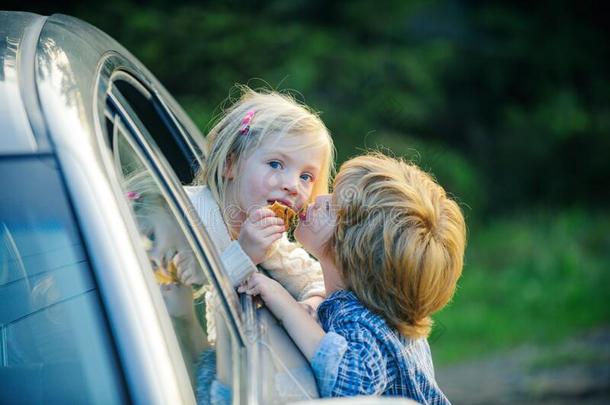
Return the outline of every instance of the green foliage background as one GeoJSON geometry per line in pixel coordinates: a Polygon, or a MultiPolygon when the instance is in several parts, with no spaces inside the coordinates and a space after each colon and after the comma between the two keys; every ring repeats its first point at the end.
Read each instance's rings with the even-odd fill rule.
{"type": "Polygon", "coordinates": [[[431,339],[438,361],[453,361],[531,340],[551,341],[609,321],[610,220],[608,214],[610,167],[610,64],[609,29],[601,9],[592,2],[544,1],[527,5],[506,1],[354,1],[339,3],[324,1],[152,1],[109,0],[100,2],[30,3],[29,10],[47,14],[62,12],[80,17],[110,34],[137,56],[180,101],[204,133],[234,83],[295,90],[307,104],[320,111],[335,140],[340,162],[368,148],[384,148],[413,160],[432,172],[461,203],[469,224],[469,244],[463,280],[452,304],[437,316],[437,327],[431,339]]]}

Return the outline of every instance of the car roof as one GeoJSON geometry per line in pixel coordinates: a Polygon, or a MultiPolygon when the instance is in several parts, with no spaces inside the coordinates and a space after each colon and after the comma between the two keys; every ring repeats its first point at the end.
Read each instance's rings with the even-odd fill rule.
{"type": "Polygon", "coordinates": [[[126,70],[133,73],[148,86],[161,95],[177,118],[190,134],[196,134],[197,142],[203,139],[198,130],[181,108],[150,72],[127,50],[110,36],[93,26],[76,18],[60,14],[55,14],[47,17],[25,12],[0,11],[0,38],[5,37],[5,41],[0,42],[0,106],[0,134],[0,155],[51,152],[59,140],[55,138],[66,135],[66,123],[57,122],[58,117],[72,117],[71,125],[78,125],[80,134],[88,134],[78,141],[88,143],[95,148],[95,131],[99,123],[96,99],[103,97],[98,80],[104,67],[100,62],[111,55],[120,55],[120,59],[128,65],[126,70]]]}
{"type": "MultiPolygon", "coordinates": [[[[0,133],[0,154],[16,154],[36,152],[40,147],[44,148],[48,143],[36,138],[30,124],[30,117],[26,104],[36,99],[33,90],[34,67],[33,63],[36,44],[41,29],[46,18],[33,13],[1,11],[0,16],[0,106],[0,133]]],[[[29,112],[36,116],[36,111],[35,107],[29,112]]]]}

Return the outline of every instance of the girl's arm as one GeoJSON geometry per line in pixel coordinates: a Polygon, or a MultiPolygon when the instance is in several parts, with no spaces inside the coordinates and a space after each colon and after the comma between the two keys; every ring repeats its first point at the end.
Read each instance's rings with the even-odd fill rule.
{"type": "Polygon", "coordinates": [[[288,240],[285,233],[280,240],[274,244],[269,254],[261,264],[262,267],[269,272],[270,276],[277,281],[285,288],[289,291],[292,296],[299,301],[303,301],[313,297],[325,297],[325,293],[324,282],[320,265],[318,261],[313,258],[303,249],[296,244],[288,240]]]}
{"type": "Polygon", "coordinates": [[[317,349],[325,335],[325,332],[312,316],[291,295],[291,294],[276,281],[259,273],[256,273],[251,276],[246,285],[241,285],[237,291],[252,295],[260,295],[268,308],[282,322],[284,327],[293,340],[308,360],[311,361],[315,354],[317,349]]]}

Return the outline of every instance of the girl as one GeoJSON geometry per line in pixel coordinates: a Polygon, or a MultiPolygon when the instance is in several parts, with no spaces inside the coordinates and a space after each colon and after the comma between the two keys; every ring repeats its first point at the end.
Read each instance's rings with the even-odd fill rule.
{"type": "Polygon", "coordinates": [[[197,280],[200,284],[204,284],[203,271],[196,265],[188,243],[158,186],[149,172],[142,168],[125,175],[123,182],[123,189],[126,197],[134,211],[142,241],[153,269],[174,328],[187,368],[194,383],[195,367],[201,352],[208,346],[208,341],[195,313],[193,302],[192,280],[197,280]]]}
{"type": "Polygon", "coordinates": [[[195,185],[186,189],[204,225],[215,244],[233,285],[237,286],[260,266],[283,285],[296,299],[315,308],[325,294],[320,265],[304,251],[288,240],[284,223],[267,207],[277,201],[298,212],[318,195],[326,193],[334,159],[334,149],[328,130],[316,114],[290,97],[276,92],[256,92],[244,86],[240,88],[242,94],[239,100],[229,108],[207,136],[210,147],[206,165],[196,178],[195,185]]]}
{"type": "MultiPolygon", "coordinates": [[[[326,127],[315,113],[288,96],[274,92],[258,92],[242,86],[240,99],[228,109],[207,136],[209,147],[206,165],[198,175],[193,186],[185,188],[216,248],[232,283],[236,287],[257,270],[257,265],[261,266],[311,313],[326,295],[320,265],[303,250],[288,240],[283,220],[278,217],[267,207],[278,201],[298,212],[317,196],[328,192],[328,181],[333,167],[334,157],[333,143],[326,127]]],[[[203,351],[197,370],[198,385],[197,402],[216,401],[229,403],[232,395],[229,385],[230,370],[215,370],[217,355],[221,349],[203,351]]],[[[229,337],[223,336],[216,339],[215,315],[210,294],[206,294],[207,340],[220,343],[229,337]]],[[[196,285],[200,280],[190,279],[196,285]]]]}
{"type": "Polygon", "coordinates": [[[430,315],[444,307],[453,295],[462,270],[465,241],[465,223],[459,207],[431,177],[415,166],[380,155],[356,157],[343,165],[337,177],[333,195],[318,197],[296,229],[295,235],[307,250],[319,259],[323,269],[328,297],[319,307],[318,314],[321,326],[300,307],[279,283],[260,274],[253,274],[246,285],[240,286],[239,291],[261,296],[268,308],[275,314],[312,365],[321,396],[383,395],[408,397],[422,404],[447,404],[448,400],[436,385],[430,350],[426,340],[431,328],[430,315]]]}

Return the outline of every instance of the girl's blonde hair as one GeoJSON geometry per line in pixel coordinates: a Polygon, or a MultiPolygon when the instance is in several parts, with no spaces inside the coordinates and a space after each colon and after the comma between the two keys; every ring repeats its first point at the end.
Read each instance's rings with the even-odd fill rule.
{"type": "Polygon", "coordinates": [[[207,136],[209,151],[206,164],[196,176],[195,184],[207,185],[221,207],[226,208],[226,193],[227,183],[226,174],[229,168],[239,177],[240,163],[273,135],[298,137],[299,149],[314,147],[321,147],[324,153],[321,170],[316,179],[309,202],[319,195],[328,193],[329,180],[334,167],[334,146],[328,130],[317,114],[306,106],[298,102],[289,95],[267,90],[255,91],[246,86],[237,86],[241,94],[240,99],[224,112],[221,118],[211,130],[207,136]],[[243,119],[251,114],[251,119],[246,126],[243,119]]]}
{"type": "Polygon", "coordinates": [[[354,158],[343,164],[336,178],[333,201],[339,209],[337,226],[328,246],[340,271],[346,288],[353,291],[365,306],[384,317],[388,323],[404,335],[412,338],[427,337],[433,324],[429,316],[444,307],[451,299],[462,271],[466,236],[465,222],[459,207],[431,177],[414,165],[376,153],[354,158]]]}

